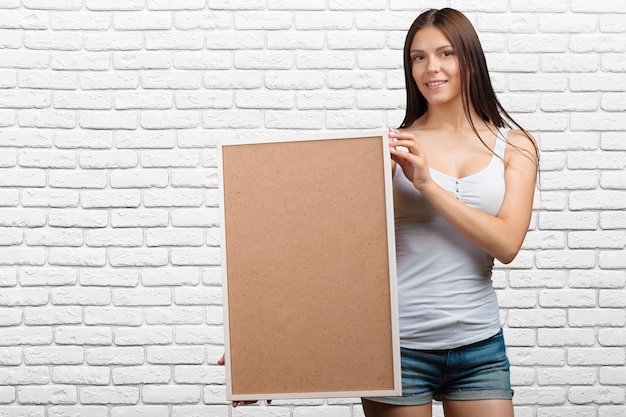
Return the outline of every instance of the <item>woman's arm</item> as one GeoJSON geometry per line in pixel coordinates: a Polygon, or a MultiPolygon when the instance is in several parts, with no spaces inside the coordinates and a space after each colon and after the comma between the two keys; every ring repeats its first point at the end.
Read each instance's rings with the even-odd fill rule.
{"type": "Polygon", "coordinates": [[[430,175],[423,147],[413,135],[406,133],[391,134],[399,140],[391,144],[392,157],[402,168],[406,176],[433,206],[443,218],[472,243],[503,263],[509,263],[515,258],[522,244],[530,222],[537,171],[537,162],[534,145],[522,132],[511,130],[508,136],[508,141],[512,146],[508,146],[505,155],[505,196],[500,210],[495,217],[470,207],[455,198],[433,181],[430,175]],[[395,145],[407,147],[409,153],[395,149],[395,145]]]}

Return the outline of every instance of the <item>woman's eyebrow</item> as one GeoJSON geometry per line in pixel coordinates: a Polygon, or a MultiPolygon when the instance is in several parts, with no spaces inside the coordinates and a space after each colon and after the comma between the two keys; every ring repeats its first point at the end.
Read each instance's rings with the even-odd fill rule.
{"type": "MultiPolygon", "coordinates": [[[[444,50],[442,49],[452,48],[452,45],[446,45],[448,44],[441,46],[435,49],[435,51],[444,50]]],[[[426,51],[419,49],[412,49],[411,48],[410,53],[413,53],[415,52],[422,53],[426,51]]]]}

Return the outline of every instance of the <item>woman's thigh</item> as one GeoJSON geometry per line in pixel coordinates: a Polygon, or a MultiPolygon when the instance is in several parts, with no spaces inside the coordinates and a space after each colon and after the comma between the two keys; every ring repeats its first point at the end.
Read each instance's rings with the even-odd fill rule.
{"type": "Polygon", "coordinates": [[[432,417],[432,403],[415,406],[405,406],[385,404],[365,399],[362,400],[363,409],[366,417],[432,417]]]}
{"type": "Polygon", "coordinates": [[[513,405],[511,400],[497,399],[491,400],[454,401],[447,400],[443,402],[445,417],[472,417],[476,416],[485,417],[514,417],[514,412],[513,405]]]}

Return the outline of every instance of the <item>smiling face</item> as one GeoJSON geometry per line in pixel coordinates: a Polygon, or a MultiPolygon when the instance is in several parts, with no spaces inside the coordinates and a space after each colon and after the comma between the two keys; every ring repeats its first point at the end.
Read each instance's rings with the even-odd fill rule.
{"type": "Polygon", "coordinates": [[[454,49],[450,41],[441,30],[434,26],[428,26],[419,30],[415,35],[410,47],[411,69],[412,76],[420,92],[429,104],[447,104],[457,100],[461,104],[461,80],[459,63],[454,49]]]}

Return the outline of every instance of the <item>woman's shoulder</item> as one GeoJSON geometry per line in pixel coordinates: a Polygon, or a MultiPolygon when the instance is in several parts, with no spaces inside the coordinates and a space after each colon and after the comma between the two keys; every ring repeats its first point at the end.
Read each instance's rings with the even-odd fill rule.
{"type": "Polygon", "coordinates": [[[536,159],[538,155],[537,143],[532,134],[518,129],[510,129],[506,137],[508,147],[515,151],[505,153],[510,157],[522,154],[526,155],[526,157],[531,156],[536,159]]]}

